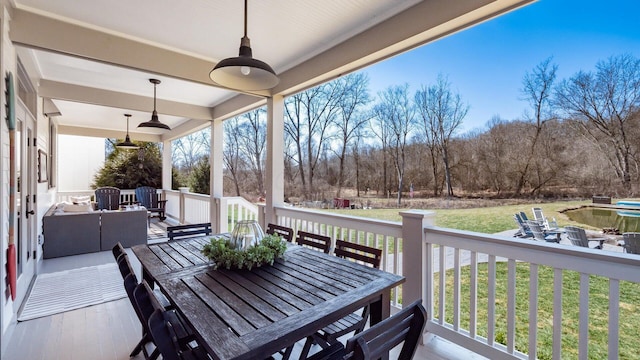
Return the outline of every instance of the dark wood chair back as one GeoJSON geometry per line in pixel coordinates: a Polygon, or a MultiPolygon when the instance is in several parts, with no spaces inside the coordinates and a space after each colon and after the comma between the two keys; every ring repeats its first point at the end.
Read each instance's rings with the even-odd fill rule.
{"type": "Polygon", "coordinates": [[[150,335],[157,347],[163,359],[170,360],[181,360],[180,353],[180,348],[177,342],[177,337],[173,328],[173,325],[165,319],[163,310],[157,309],[149,317],[148,327],[150,331],[150,335]]]}
{"type": "Polygon", "coordinates": [[[369,264],[375,268],[379,268],[382,254],[382,250],[380,249],[341,240],[336,240],[336,245],[334,250],[334,254],[339,257],[346,258],[369,264]]]}
{"type": "Polygon", "coordinates": [[[172,316],[170,311],[155,310],[151,315],[148,322],[148,328],[155,344],[157,344],[157,349],[164,360],[183,360],[187,359],[192,360],[209,360],[210,358],[202,347],[198,346],[194,347],[187,347],[182,345],[180,341],[180,330],[181,325],[172,316]]]}
{"type": "Polygon", "coordinates": [[[419,300],[409,305],[399,312],[364,331],[347,340],[345,347],[346,353],[352,355],[349,359],[355,360],[376,359],[380,358],[387,354],[392,349],[404,341],[397,360],[411,360],[415,353],[418,343],[423,331],[427,318],[426,311],[419,300]]]}
{"type": "Polygon", "coordinates": [[[120,256],[120,255],[125,254],[125,250],[123,246],[122,246],[120,242],[117,242],[112,249],[112,253],[116,262],[117,262],[120,256]]]}
{"type": "Polygon", "coordinates": [[[197,223],[199,224],[194,224],[171,226],[167,227],[167,234],[170,242],[176,239],[198,235],[210,235],[212,232],[211,227],[211,223],[197,223]]]}
{"type": "Polygon", "coordinates": [[[118,257],[117,261],[118,267],[123,279],[126,278],[127,275],[131,274],[135,274],[133,269],[128,259],[128,256],[125,252],[118,257]]]}
{"type": "Polygon", "coordinates": [[[120,189],[113,187],[102,187],[95,190],[95,199],[97,206],[97,210],[118,210],[120,205],[120,189]]]}
{"type": "Polygon", "coordinates": [[[277,235],[281,237],[288,242],[292,242],[293,241],[294,231],[293,229],[283,226],[271,223],[268,223],[266,233],[272,235],[277,235]]]}
{"type": "Polygon", "coordinates": [[[328,254],[331,248],[331,240],[329,236],[320,235],[299,230],[297,233],[296,242],[298,245],[319,249],[328,254]]]}

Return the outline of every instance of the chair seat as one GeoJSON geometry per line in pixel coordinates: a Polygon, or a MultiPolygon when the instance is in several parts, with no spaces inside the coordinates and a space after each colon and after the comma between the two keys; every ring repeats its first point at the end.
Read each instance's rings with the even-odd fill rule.
{"type": "Polygon", "coordinates": [[[341,336],[349,332],[354,331],[354,327],[364,320],[363,317],[355,313],[352,313],[339,320],[327,326],[322,329],[328,342],[332,342],[332,340],[336,339],[341,336]]]}

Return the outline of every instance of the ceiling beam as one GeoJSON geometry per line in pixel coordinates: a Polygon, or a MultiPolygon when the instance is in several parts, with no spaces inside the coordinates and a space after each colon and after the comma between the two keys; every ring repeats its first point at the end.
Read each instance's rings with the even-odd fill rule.
{"type": "MultiPolygon", "coordinates": [[[[122,131],[102,129],[64,125],[58,125],[57,132],[61,135],[71,135],[92,137],[105,138],[109,138],[124,139],[126,132],[122,131]]],[[[162,141],[162,136],[146,133],[136,133],[129,130],[130,137],[135,141],[144,141],[157,143],[162,141]]]]}
{"type": "MultiPolygon", "coordinates": [[[[153,98],[149,97],[77,85],[47,80],[40,80],[38,91],[40,97],[71,101],[139,111],[148,111],[152,110],[153,98]]],[[[157,112],[161,114],[180,117],[184,117],[190,119],[213,120],[211,108],[207,107],[166,100],[157,99],[157,112]]]]}
{"type": "Polygon", "coordinates": [[[161,136],[161,141],[171,141],[201,130],[211,126],[211,121],[195,120],[189,120],[171,129],[171,131],[163,133],[161,136]]]}

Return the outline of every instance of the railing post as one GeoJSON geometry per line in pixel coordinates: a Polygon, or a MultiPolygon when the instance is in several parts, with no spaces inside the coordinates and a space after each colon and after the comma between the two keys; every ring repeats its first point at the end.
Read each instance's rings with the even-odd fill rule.
{"type": "Polygon", "coordinates": [[[258,210],[258,222],[261,227],[265,230],[266,230],[266,218],[265,214],[266,208],[266,204],[262,203],[258,203],[260,204],[257,204],[258,210]]]}
{"type": "Polygon", "coordinates": [[[189,187],[179,187],[180,194],[179,195],[179,220],[180,224],[184,224],[185,220],[186,207],[185,204],[185,193],[189,191],[189,187]]]}
{"type": "Polygon", "coordinates": [[[424,226],[433,226],[435,219],[435,213],[431,211],[417,210],[400,211],[402,218],[402,267],[403,275],[406,280],[402,287],[402,300],[403,304],[409,304],[418,299],[426,300],[425,278],[426,270],[426,244],[424,240],[424,226]]]}
{"type": "Polygon", "coordinates": [[[218,233],[225,233],[229,231],[228,228],[228,222],[229,224],[228,215],[228,201],[226,198],[222,197],[220,198],[219,199],[219,206],[218,211],[219,217],[218,221],[219,225],[218,233]]]}

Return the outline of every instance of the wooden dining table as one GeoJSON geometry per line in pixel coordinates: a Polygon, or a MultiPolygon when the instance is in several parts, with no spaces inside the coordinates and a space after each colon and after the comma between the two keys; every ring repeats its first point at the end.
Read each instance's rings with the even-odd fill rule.
{"type": "Polygon", "coordinates": [[[266,265],[250,270],[229,270],[215,267],[200,251],[212,236],[206,236],[150,245],[139,245],[131,248],[142,264],[144,278],[151,284],[156,283],[192,329],[198,341],[214,359],[259,359],[267,357],[289,346],[365,305],[370,304],[370,323],[374,325],[390,315],[390,294],[392,289],[404,282],[404,277],[389,273],[301,246],[290,244],[283,258],[277,259],[273,265],[266,265]]]}

